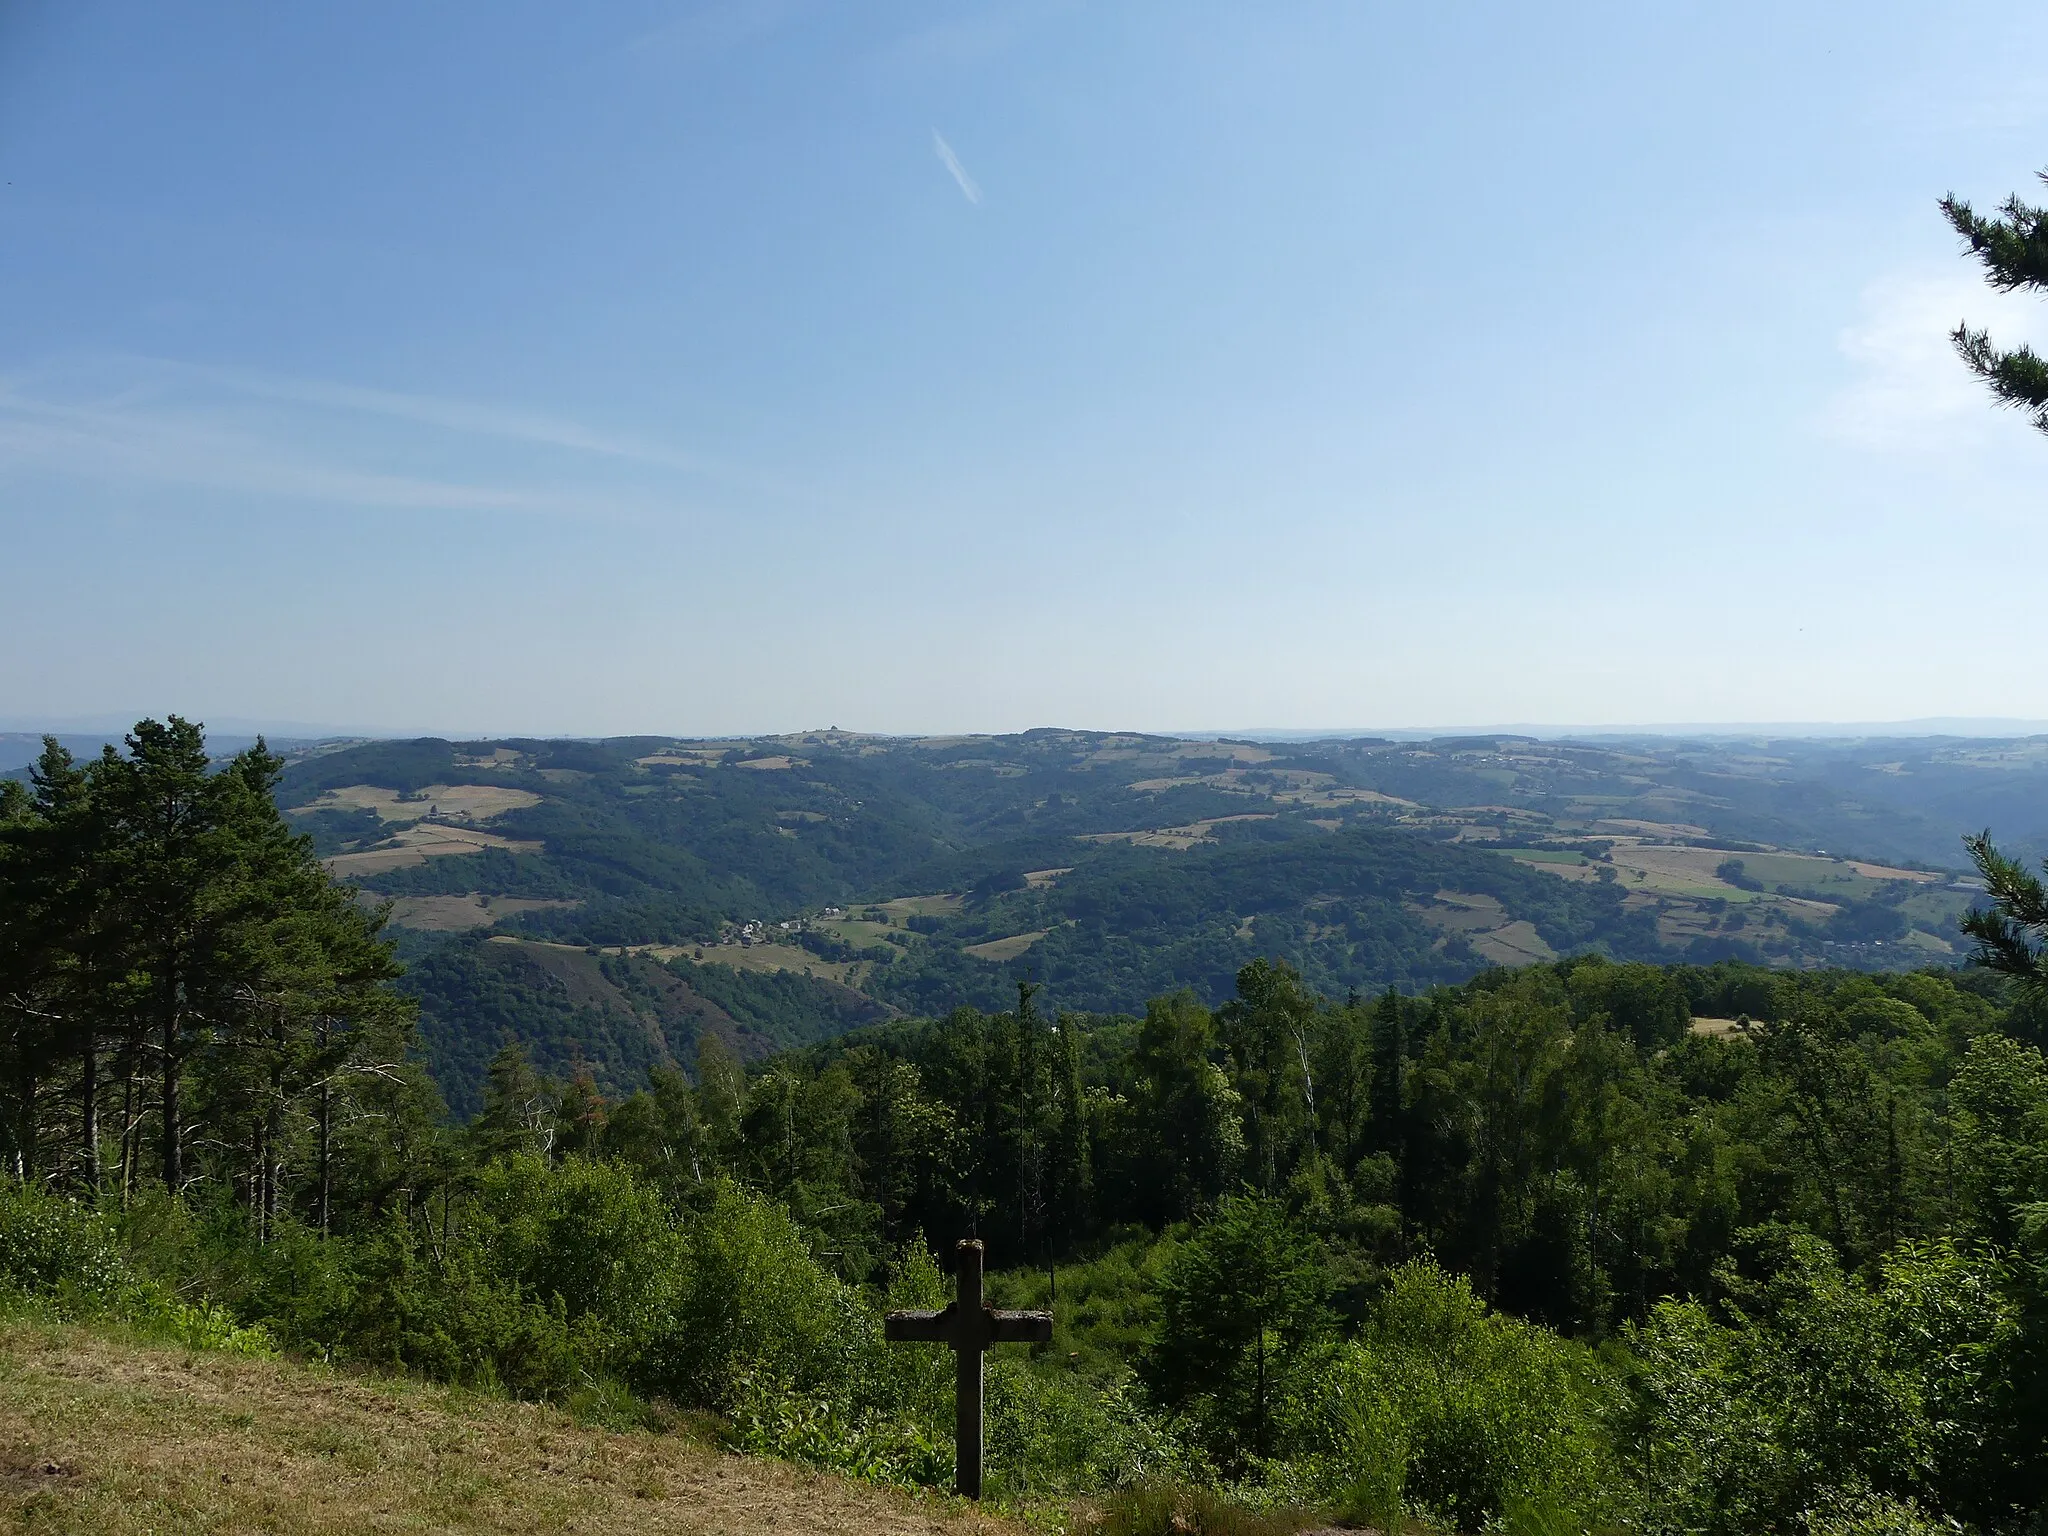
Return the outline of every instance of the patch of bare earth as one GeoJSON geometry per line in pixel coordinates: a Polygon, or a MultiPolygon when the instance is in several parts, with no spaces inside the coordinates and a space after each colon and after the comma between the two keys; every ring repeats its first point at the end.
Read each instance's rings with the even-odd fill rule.
{"type": "Polygon", "coordinates": [[[948,1499],[876,1488],[766,1460],[728,1455],[684,1436],[583,1428],[558,1411],[402,1381],[353,1377],[298,1365],[127,1344],[77,1328],[15,1325],[0,1331],[0,1528],[99,1536],[139,1536],[143,1533],[513,1532],[672,1533],[844,1532],[862,1536],[998,1535],[1017,1527],[948,1499]]]}

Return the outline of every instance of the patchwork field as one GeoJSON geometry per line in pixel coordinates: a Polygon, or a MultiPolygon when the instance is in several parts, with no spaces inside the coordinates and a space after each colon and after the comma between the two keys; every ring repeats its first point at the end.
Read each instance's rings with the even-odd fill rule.
{"type": "Polygon", "coordinates": [[[331,790],[306,805],[293,809],[292,815],[307,815],[327,811],[370,811],[386,823],[410,823],[425,819],[486,821],[512,810],[529,808],[540,803],[542,797],[530,791],[503,785],[459,785],[435,784],[409,794],[369,785],[357,785],[331,790]]]}
{"type": "Polygon", "coordinates": [[[543,845],[537,841],[509,839],[472,828],[418,822],[396,834],[386,846],[329,857],[325,864],[333,873],[344,878],[358,878],[389,870],[420,864],[431,858],[468,855],[492,848],[512,853],[539,853],[543,845]]]}
{"type": "Polygon", "coordinates": [[[1200,844],[1215,842],[1212,829],[1226,823],[1274,819],[1275,813],[1265,812],[1215,817],[1179,826],[1144,830],[1083,834],[1080,840],[1098,843],[1123,842],[1140,847],[1157,847],[1184,851],[1200,844]]]}
{"type": "Polygon", "coordinates": [[[462,896],[402,896],[393,901],[390,921],[394,926],[429,932],[461,932],[490,926],[502,918],[526,911],[573,908],[581,903],[573,901],[491,896],[473,892],[462,896]]]}
{"type": "Polygon", "coordinates": [[[987,963],[1006,963],[1019,957],[1047,936],[1045,931],[1020,934],[982,943],[964,946],[964,952],[987,963]]]}
{"type": "Polygon", "coordinates": [[[1440,890],[1429,901],[1411,901],[1405,905],[1447,941],[1454,936],[1465,938],[1475,952],[1491,964],[1511,966],[1555,959],[1557,954],[1540,936],[1531,922],[1512,919],[1498,899],[1490,895],[1440,890]]]}
{"type": "MultiPolygon", "coordinates": [[[[858,990],[869,966],[864,962],[830,962],[792,943],[742,944],[731,942],[683,945],[653,943],[602,947],[601,953],[644,955],[663,962],[681,957],[700,964],[724,965],[736,971],[787,972],[814,977],[858,990]]],[[[491,942],[520,942],[553,949],[581,950],[582,946],[551,944],[505,936],[491,942]]]]}

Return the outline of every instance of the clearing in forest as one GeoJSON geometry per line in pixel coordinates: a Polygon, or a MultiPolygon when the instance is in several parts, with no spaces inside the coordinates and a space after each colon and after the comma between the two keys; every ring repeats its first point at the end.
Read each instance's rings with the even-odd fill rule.
{"type": "Polygon", "coordinates": [[[327,868],[338,877],[353,878],[424,863],[428,858],[469,855],[493,848],[516,854],[541,852],[542,842],[513,840],[471,828],[421,822],[396,834],[387,846],[331,857],[325,861],[327,868]]]}
{"type": "Polygon", "coordinates": [[[369,810],[386,823],[413,823],[429,816],[457,820],[482,821],[539,804],[542,797],[530,791],[501,785],[456,785],[436,784],[408,794],[377,786],[355,785],[329,790],[311,803],[294,809],[291,814],[303,815],[326,811],[369,810]]]}
{"type": "Polygon", "coordinates": [[[490,926],[504,917],[527,911],[580,906],[580,901],[494,896],[473,892],[463,895],[402,896],[394,899],[390,921],[393,926],[428,932],[462,932],[490,926]]]}
{"type": "Polygon", "coordinates": [[[991,941],[964,946],[964,953],[988,963],[1005,963],[1021,956],[1046,936],[1046,930],[1010,936],[991,941]]]}

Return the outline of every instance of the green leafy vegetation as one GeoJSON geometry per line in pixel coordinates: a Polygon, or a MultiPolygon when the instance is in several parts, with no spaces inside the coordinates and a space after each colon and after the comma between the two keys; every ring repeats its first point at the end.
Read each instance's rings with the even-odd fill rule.
{"type": "MultiPolygon", "coordinates": [[[[953,1238],[985,1241],[994,1301],[1052,1310],[1053,1343],[998,1348],[987,1391],[991,1494],[1036,1519],[1096,1518],[1106,1529],[1285,1530],[1328,1519],[1449,1531],[2035,1530],[2048,1471],[2048,1083],[2038,1008],[2048,913],[2037,878],[1981,840],[1973,850],[1992,905],[1967,921],[1985,966],[1873,972],[1629,961],[1593,951],[1411,988],[1335,994],[1317,982],[1355,933],[1240,963],[1217,994],[1170,988],[1127,1012],[1081,1012],[1028,983],[994,1006],[863,1022],[839,983],[746,965],[760,945],[595,948],[478,935],[428,948],[406,985],[451,1011],[484,998],[475,1108],[448,1116],[426,1072],[393,946],[274,809],[275,761],[256,748],[219,767],[176,720],[82,767],[53,747],[0,818],[0,1004],[7,1012],[0,1080],[0,1291],[13,1311],[114,1322],[197,1349],[338,1359],[556,1404],[603,1423],[659,1427],[695,1413],[731,1446],[885,1483],[940,1485],[951,1475],[952,1365],[941,1350],[884,1343],[883,1311],[940,1304],[953,1238]],[[537,1063],[521,1036],[565,1015],[638,1073],[601,1079],[568,1035],[537,1063]]],[[[1407,891],[1403,860],[1450,859],[1473,896],[1488,855],[1370,826],[1198,850],[1115,848],[1088,878],[991,881],[980,896],[843,912],[844,938],[987,920],[1007,905],[1091,900],[1169,867],[1194,872],[1195,895],[1144,885],[1162,935],[1213,899],[1201,882],[1254,891],[1297,842],[1329,886],[1407,891]]],[[[1615,898],[1500,859],[1506,896],[1530,881],[1559,940],[1615,898]]],[[[1744,876],[1770,885],[1773,855],[1743,852],[1744,876]]]]}
{"type": "Polygon", "coordinates": [[[758,978],[785,975],[830,985],[784,992],[730,1042],[744,1055],[825,1038],[868,1015],[834,988],[857,990],[880,1008],[934,1017],[962,1005],[998,1011],[1019,977],[1043,983],[1051,1007],[1136,1014],[1148,1000],[1188,986],[1211,1007],[1229,996],[1237,969],[1259,957],[1282,959],[1326,995],[1422,988],[1589,949],[1620,960],[1899,970],[1958,958],[1971,891],[1954,883],[1961,834],[1993,821],[2014,827],[2021,850],[2042,844],[2048,753],[2039,743],[1899,742],[1544,743],[1503,736],[1430,741],[1230,742],[1037,730],[1016,736],[897,740],[820,732],[738,743],[658,740],[373,743],[306,753],[286,767],[277,798],[335,873],[390,906],[437,1082],[462,1113],[477,1105],[483,1065],[511,1032],[551,1074],[587,1070],[606,1091],[629,1091],[653,1061],[686,1061],[698,1027],[725,1027],[668,991],[640,961],[725,967],[766,999],[758,978]],[[646,987],[571,975],[547,947],[613,950],[646,987]],[[528,941],[526,952],[479,949],[477,935],[528,941]]]}

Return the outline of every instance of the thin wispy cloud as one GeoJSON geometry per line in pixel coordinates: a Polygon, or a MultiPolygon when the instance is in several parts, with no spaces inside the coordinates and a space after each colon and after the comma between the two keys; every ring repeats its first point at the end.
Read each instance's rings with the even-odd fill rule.
{"type": "Polygon", "coordinates": [[[563,418],[491,404],[384,390],[330,381],[139,358],[136,362],[192,379],[203,380],[255,398],[330,407],[478,435],[498,437],[696,473],[723,474],[731,471],[710,458],[627,436],[606,433],[563,418]]]}
{"type": "Polygon", "coordinates": [[[135,481],[367,507],[457,511],[566,512],[575,504],[547,493],[362,469],[195,417],[125,404],[81,406],[30,397],[11,387],[0,387],[0,467],[44,470],[96,480],[135,481]]]}
{"type": "Polygon", "coordinates": [[[952,147],[938,130],[934,129],[932,137],[935,151],[939,159],[954,179],[962,193],[971,204],[979,205],[982,200],[982,190],[964,167],[952,147]]]}
{"type": "Polygon", "coordinates": [[[670,513],[691,493],[687,481],[747,479],[693,455],[542,413],[310,379],[133,357],[94,360],[0,379],[0,470],[27,470],[87,480],[141,483],[361,507],[633,519],[670,513]],[[446,459],[449,434],[486,437],[527,447],[516,484],[493,472],[480,477],[419,473],[417,465],[446,459]],[[369,436],[351,415],[393,424],[369,436]]]}
{"type": "Polygon", "coordinates": [[[1999,346],[2048,343],[2048,329],[2039,304],[1991,290],[1973,268],[1957,263],[1958,271],[1906,271],[1881,277],[1864,287],[1858,321],[1840,331],[1837,345],[1854,370],[1854,378],[1829,401],[1820,418],[1825,433],[1865,448],[1898,451],[1933,451],[1980,440],[1998,416],[1988,392],[1959,359],[1948,337],[1959,323],[1989,329],[1999,346]]]}

